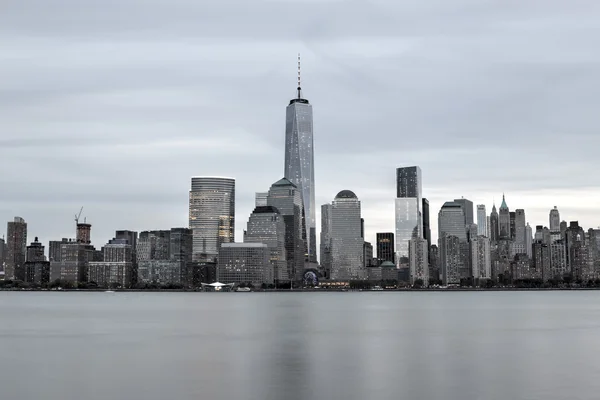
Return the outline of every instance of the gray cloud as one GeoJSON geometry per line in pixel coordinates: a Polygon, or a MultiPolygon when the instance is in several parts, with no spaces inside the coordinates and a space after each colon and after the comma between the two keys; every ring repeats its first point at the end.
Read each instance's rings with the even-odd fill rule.
{"type": "Polygon", "coordinates": [[[437,211],[444,201],[463,196],[490,207],[506,191],[510,208],[525,208],[530,224],[547,224],[548,208],[558,205],[565,219],[578,219],[587,227],[598,225],[598,145],[596,114],[600,106],[600,56],[598,52],[600,5],[588,0],[561,1],[557,0],[496,1],[491,0],[367,1],[220,1],[112,0],[99,2],[23,0],[6,3],[0,16],[0,161],[0,219],[6,221],[19,214],[30,223],[30,235],[46,240],[73,235],[72,216],[82,204],[93,227],[94,242],[99,246],[117,229],[151,229],[186,225],[189,178],[194,175],[225,175],[237,177],[237,235],[239,239],[253,205],[254,192],[266,189],[283,174],[284,109],[295,90],[295,55],[302,52],[304,94],[314,105],[317,203],[330,202],[340,189],[353,189],[362,201],[368,239],[373,240],[375,231],[393,231],[394,168],[417,164],[423,168],[425,196],[430,197],[434,230],[437,211]]]}

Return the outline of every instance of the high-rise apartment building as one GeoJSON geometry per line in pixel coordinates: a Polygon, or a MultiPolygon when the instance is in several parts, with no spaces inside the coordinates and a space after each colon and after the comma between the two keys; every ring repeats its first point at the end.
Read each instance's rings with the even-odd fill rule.
{"type": "Polygon", "coordinates": [[[397,168],[396,172],[397,194],[395,201],[395,237],[396,265],[401,270],[399,276],[409,276],[410,261],[409,256],[409,240],[423,238],[422,197],[422,186],[421,169],[417,166],[409,167],[397,168]]]}
{"type": "Polygon", "coordinates": [[[515,243],[525,246],[527,241],[526,240],[526,223],[525,210],[521,209],[515,209],[514,229],[515,233],[514,238],[515,243]]]}
{"type": "Polygon", "coordinates": [[[509,211],[510,223],[510,235],[509,239],[512,240],[514,240],[516,235],[516,212],[512,211],[510,213],[509,211]]]}
{"type": "Polygon", "coordinates": [[[409,243],[409,254],[410,276],[410,284],[413,285],[418,281],[422,281],[423,286],[427,287],[429,284],[429,269],[428,248],[428,244],[426,240],[421,238],[417,238],[415,239],[411,239],[409,243]]]}
{"type": "Polygon", "coordinates": [[[481,285],[481,280],[486,280],[491,278],[491,243],[489,238],[483,235],[481,235],[471,241],[470,245],[471,255],[471,261],[472,275],[477,285],[481,285]]]}
{"type": "Polygon", "coordinates": [[[276,208],[272,206],[258,206],[253,211],[248,221],[244,237],[244,243],[261,243],[266,244],[270,252],[270,260],[273,272],[273,278],[275,282],[288,282],[289,278],[285,245],[285,234],[286,232],[284,218],[276,208]]]}
{"type": "MultiPolygon", "coordinates": [[[[289,102],[286,111],[285,156],[284,176],[296,185],[301,195],[305,215],[303,223],[306,234],[307,261],[311,263],[317,263],[316,250],[316,234],[314,158],[313,119],[312,106],[307,99],[303,99],[300,82],[300,73],[298,72],[298,79],[297,96],[289,102]]],[[[300,61],[297,63],[299,69],[300,61]]]]}
{"type": "Polygon", "coordinates": [[[16,280],[25,281],[25,276],[26,272],[24,266],[26,259],[27,237],[27,224],[23,218],[19,217],[15,217],[13,221],[7,223],[7,236],[6,241],[7,249],[5,273],[5,280],[16,280]]]}
{"type": "Polygon", "coordinates": [[[87,277],[90,282],[94,282],[101,287],[107,287],[114,286],[126,288],[131,286],[132,269],[133,263],[133,247],[129,240],[124,238],[116,238],[111,240],[102,248],[103,254],[103,261],[93,261],[88,263],[87,277]]]}
{"type": "Polygon", "coordinates": [[[590,264],[589,249],[585,240],[585,232],[581,226],[579,226],[578,221],[571,221],[566,231],[565,238],[566,254],[567,268],[571,273],[574,279],[585,280],[592,278],[591,263],[590,264]]]}
{"type": "Polygon", "coordinates": [[[221,244],[234,242],[235,224],[235,179],[223,177],[191,177],[191,189],[189,193],[189,227],[193,232],[193,261],[214,261],[217,257],[221,244]]]}
{"type": "Polygon", "coordinates": [[[349,190],[343,190],[337,194],[332,203],[331,228],[331,250],[332,256],[331,279],[338,280],[344,280],[366,279],[367,275],[364,266],[364,255],[363,250],[364,240],[361,234],[361,207],[360,202],[355,194],[349,190]]]}
{"type": "Polygon", "coordinates": [[[499,212],[499,239],[506,240],[511,240],[511,223],[510,212],[505,200],[505,196],[503,195],[501,204],[499,212]]]}
{"type": "Polygon", "coordinates": [[[268,205],[277,209],[283,218],[285,225],[285,244],[288,273],[289,278],[297,281],[301,280],[304,271],[305,251],[306,247],[305,243],[306,233],[304,229],[303,218],[304,215],[303,208],[302,196],[296,185],[286,178],[283,178],[272,185],[268,193],[267,202],[268,205]]]}
{"type": "Polygon", "coordinates": [[[554,208],[550,210],[549,217],[549,227],[550,231],[557,232],[555,231],[560,231],[560,215],[559,211],[555,205],[554,208]]]}
{"type": "Polygon", "coordinates": [[[481,236],[488,236],[487,218],[486,206],[483,204],[479,204],[481,205],[477,205],[477,225],[478,235],[481,236]]]}
{"type": "Polygon", "coordinates": [[[378,259],[377,266],[386,261],[395,263],[394,238],[394,232],[385,232],[381,233],[377,232],[376,235],[376,241],[377,261],[378,259]]]}
{"type": "Polygon", "coordinates": [[[531,226],[530,226],[528,222],[525,228],[525,241],[526,253],[530,259],[532,258],[533,254],[532,246],[533,242],[533,235],[531,226]]]}
{"type": "Polygon", "coordinates": [[[192,260],[192,233],[191,229],[185,228],[173,228],[169,230],[144,231],[140,233],[137,242],[136,250],[137,270],[137,282],[144,284],[148,283],[184,285],[188,283],[188,267],[192,260]]]}

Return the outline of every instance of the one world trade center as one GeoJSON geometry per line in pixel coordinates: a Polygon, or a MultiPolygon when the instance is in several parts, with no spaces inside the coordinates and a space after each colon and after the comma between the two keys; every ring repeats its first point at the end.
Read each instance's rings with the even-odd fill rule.
{"type": "Polygon", "coordinates": [[[306,261],[316,264],[316,234],[314,168],[313,125],[313,118],[312,107],[307,99],[302,98],[300,79],[300,57],[298,57],[298,78],[297,97],[291,100],[286,110],[285,167],[284,176],[298,187],[301,191],[305,217],[304,224],[306,235],[306,261]]]}

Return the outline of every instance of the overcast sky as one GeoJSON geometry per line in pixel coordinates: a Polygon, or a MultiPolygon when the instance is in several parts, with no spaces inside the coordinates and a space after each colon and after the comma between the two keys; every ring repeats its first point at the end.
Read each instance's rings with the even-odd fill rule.
{"type": "Polygon", "coordinates": [[[74,215],[81,207],[92,226],[92,242],[99,248],[118,229],[144,230],[186,226],[190,177],[202,174],[236,177],[236,238],[240,241],[257,191],[264,191],[283,175],[285,107],[295,94],[297,52],[302,54],[303,93],[314,109],[316,195],[320,227],[320,205],[330,201],[340,189],[352,189],[362,202],[367,240],[374,242],[375,231],[394,231],[395,167],[415,165],[422,167],[424,196],[430,199],[433,236],[437,239],[437,214],[443,202],[462,196],[489,208],[505,193],[510,209],[525,208],[528,223],[548,225],[548,210],[556,204],[564,220],[578,220],[586,228],[600,226],[600,119],[600,2],[591,0],[395,0],[386,1],[298,0],[252,1],[244,0],[3,0],[0,15],[0,221],[22,216],[29,223],[29,242],[37,235],[44,242],[74,235],[74,215]]]}

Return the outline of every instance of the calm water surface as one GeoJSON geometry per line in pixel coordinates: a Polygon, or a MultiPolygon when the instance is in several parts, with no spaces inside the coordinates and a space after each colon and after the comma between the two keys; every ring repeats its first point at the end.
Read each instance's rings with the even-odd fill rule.
{"type": "Polygon", "coordinates": [[[600,291],[574,292],[398,293],[68,293],[0,292],[0,399],[92,400],[121,399],[163,400],[168,399],[458,399],[600,399],[600,291]]]}

